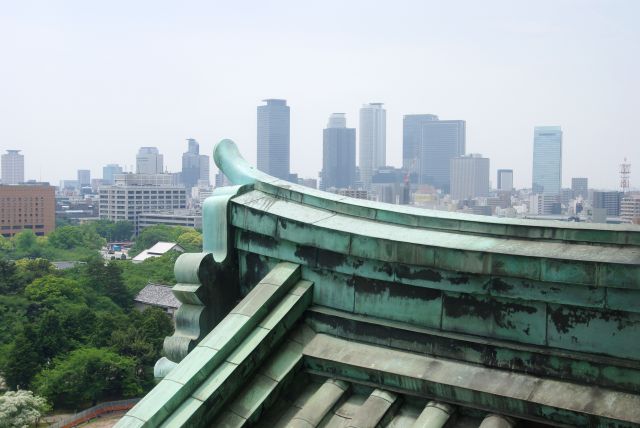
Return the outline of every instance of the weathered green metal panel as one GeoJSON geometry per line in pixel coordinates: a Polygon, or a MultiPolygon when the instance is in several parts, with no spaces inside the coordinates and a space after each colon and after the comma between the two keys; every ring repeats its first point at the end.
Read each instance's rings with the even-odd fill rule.
{"type": "Polygon", "coordinates": [[[640,314],[609,310],[600,310],[567,306],[549,305],[548,332],[548,346],[604,354],[623,358],[638,359],[640,352],[640,314]]]}
{"type": "Polygon", "coordinates": [[[420,326],[440,328],[442,309],[442,291],[372,280],[354,276],[352,281],[355,291],[355,305],[354,312],[359,314],[406,322],[420,326]]]}
{"type": "Polygon", "coordinates": [[[546,345],[546,305],[535,302],[526,302],[456,293],[444,292],[443,304],[442,328],[447,330],[541,345],[546,345]]]}

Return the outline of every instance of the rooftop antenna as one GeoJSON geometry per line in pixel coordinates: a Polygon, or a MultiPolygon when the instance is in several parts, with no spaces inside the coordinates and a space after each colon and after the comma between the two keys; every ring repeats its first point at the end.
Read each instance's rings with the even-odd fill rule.
{"type": "Polygon", "coordinates": [[[625,157],[623,162],[620,166],[620,187],[623,194],[627,194],[629,190],[630,186],[630,182],[629,181],[631,164],[627,162],[627,158],[625,157]]]}

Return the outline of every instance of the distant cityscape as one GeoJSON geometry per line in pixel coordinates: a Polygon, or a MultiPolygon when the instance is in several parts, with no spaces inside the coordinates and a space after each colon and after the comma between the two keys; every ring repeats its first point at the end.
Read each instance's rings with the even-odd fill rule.
{"type": "MultiPolygon", "coordinates": [[[[322,168],[317,177],[302,178],[291,171],[290,148],[290,107],[285,99],[265,99],[257,108],[257,168],[282,180],[350,197],[438,210],[503,217],[606,223],[640,223],[640,192],[629,191],[631,165],[625,160],[621,162],[619,171],[610,171],[620,176],[620,189],[590,189],[588,177],[573,177],[569,187],[562,184],[563,134],[560,126],[538,126],[533,129],[531,188],[514,189],[514,169],[498,169],[493,183],[490,174],[490,159],[466,150],[466,122],[462,120],[441,119],[435,114],[411,114],[403,116],[402,167],[386,165],[386,108],[378,102],[364,104],[360,109],[358,128],[348,127],[346,113],[331,113],[323,130],[322,168]]],[[[156,224],[179,225],[201,228],[201,205],[216,187],[230,184],[220,172],[211,184],[211,161],[209,156],[200,154],[198,140],[187,138],[180,172],[168,172],[164,165],[164,158],[157,147],[140,147],[136,156],[135,171],[127,171],[119,164],[107,164],[102,169],[100,178],[93,178],[90,169],[78,169],[75,179],[62,180],[58,186],[25,179],[25,156],[17,149],[8,150],[1,158],[0,215],[2,236],[10,237],[26,229],[32,229],[36,235],[43,235],[54,229],[57,221],[73,224],[100,219],[132,222],[136,233],[148,226],[156,224]]]]}

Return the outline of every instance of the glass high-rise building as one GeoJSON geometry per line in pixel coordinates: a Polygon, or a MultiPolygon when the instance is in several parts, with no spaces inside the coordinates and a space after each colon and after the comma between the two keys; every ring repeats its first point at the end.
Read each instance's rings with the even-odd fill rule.
{"type": "Polygon", "coordinates": [[[103,169],[102,177],[104,185],[114,184],[115,176],[117,174],[123,174],[123,169],[121,165],[115,164],[109,164],[105,166],[104,165],[103,169]]]}
{"type": "Polygon", "coordinates": [[[284,180],[290,180],[290,108],[283,99],[265,99],[266,105],[257,106],[257,168],[265,173],[284,180]]]}
{"type": "Polygon", "coordinates": [[[359,137],[359,160],[360,180],[365,188],[370,188],[371,180],[375,170],[385,166],[386,162],[386,111],[383,107],[383,103],[370,103],[364,105],[360,110],[359,137]]]}
{"type": "Polygon", "coordinates": [[[157,147],[141,147],[136,157],[136,172],[139,174],[160,174],[164,172],[163,155],[159,151],[157,147]]]}
{"type": "Polygon", "coordinates": [[[465,155],[466,145],[466,122],[462,120],[434,120],[422,122],[421,127],[421,137],[419,149],[419,178],[421,184],[429,184],[447,193],[450,191],[450,160],[465,155]]]}
{"type": "Polygon", "coordinates": [[[20,154],[20,150],[7,150],[7,153],[1,156],[1,170],[2,184],[18,184],[24,182],[24,156],[20,154]]]}
{"type": "Polygon", "coordinates": [[[497,169],[497,190],[504,191],[512,191],[514,187],[513,184],[513,169],[497,169]]]}
{"type": "Polygon", "coordinates": [[[560,126],[542,126],[534,129],[533,167],[532,182],[532,190],[534,194],[547,194],[556,195],[560,194],[561,187],[562,167],[562,131],[560,126]]]}
{"type": "Polygon", "coordinates": [[[412,173],[417,173],[419,170],[419,161],[420,147],[422,136],[422,127],[423,123],[438,120],[438,116],[430,114],[412,114],[403,116],[403,169],[412,173]]]}
{"type": "Polygon", "coordinates": [[[571,188],[574,198],[581,197],[584,199],[588,198],[588,177],[574,177],[571,181],[571,188]]]}
{"type": "Polygon", "coordinates": [[[188,190],[197,186],[199,182],[204,183],[208,185],[210,181],[209,174],[209,156],[199,154],[199,143],[194,139],[187,139],[188,149],[182,156],[182,162],[181,181],[188,190]]]}
{"type": "Polygon", "coordinates": [[[351,188],[355,185],[356,177],[356,147],[355,136],[356,132],[355,128],[347,128],[345,114],[343,113],[335,113],[330,116],[327,126],[323,131],[323,163],[321,187],[322,190],[351,188]]]}

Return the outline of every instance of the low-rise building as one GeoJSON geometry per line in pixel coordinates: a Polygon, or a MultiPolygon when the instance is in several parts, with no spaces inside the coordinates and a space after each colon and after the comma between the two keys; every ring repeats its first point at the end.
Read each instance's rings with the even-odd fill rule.
{"type": "Polygon", "coordinates": [[[138,214],[138,231],[150,226],[161,224],[171,226],[183,226],[198,229],[202,229],[202,214],[199,212],[188,210],[172,210],[174,211],[156,212],[145,212],[138,214]]]}
{"type": "Polygon", "coordinates": [[[640,194],[637,194],[624,197],[621,202],[620,213],[620,217],[625,220],[628,220],[636,224],[640,224],[640,194]]]}
{"type": "Polygon", "coordinates": [[[176,243],[168,242],[157,242],[155,245],[148,249],[143,251],[134,257],[132,260],[133,263],[141,263],[149,258],[159,257],[165,254],[170,251],[174,251],[183,252],[186,250],[176,243]]]}
{"type": "Polygon", "coordinates": [[[172,287],[165,285],[148,283],[135,297],[134,300],[134,307],[141,311],[151,307],[160,308],[170,315],[173,316],[176,310],[181,306],[181,302],[176,298],[172,291],[172,287]]]}

